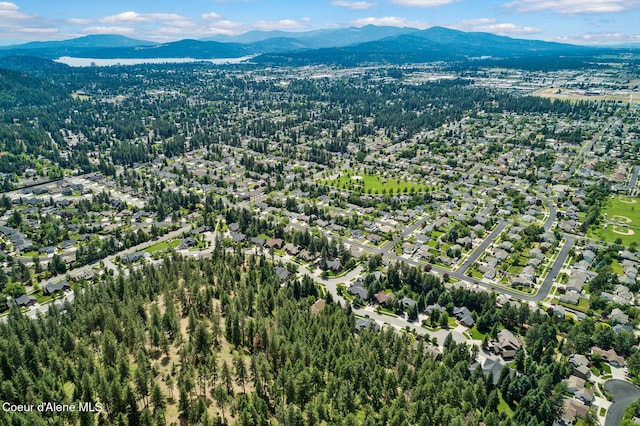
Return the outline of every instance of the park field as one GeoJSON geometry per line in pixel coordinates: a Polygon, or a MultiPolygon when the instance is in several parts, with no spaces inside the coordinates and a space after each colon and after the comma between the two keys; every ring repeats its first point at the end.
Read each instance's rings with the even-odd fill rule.
{"type": "Polygon", "coordinates": [[[640,203],[638,198],[632,198],[621,196],[616,196],[610,199],[603,213],[603,217],[600,226],[591,232],[592,236],[607,242],[612,243],[619,239],[626,246],[630,246],[632,243],[637,244],[640,239],[640,203]]]}
{"type": "Polygon", "coordinates": [[[627,91],[614,93],[609,93],[594,95],[587,95],[576,90],[572,90],[553,88],[545,88],[533,93],[533,95],[544,98],[564,100],[568,100],[573,102],[578,101],[590,101],[594,102],[609,101],[635,104],[640,98],[640,93],[634,91],[632,97],[630,97],[631,91],[627,91]]]}
{"type": "Polygon", "coordinates": [[[384,178],[379,176],[363,174],[354,174],[348,173],[346,174],[341,174],[338,178],[330,180],[322,180],[320,183],[336,188],[352,191],[358,191],[369,194],[394,194],[416,192],[424,192],[427,190],[426,186],[416,183],[394,178],[384,178]]]}

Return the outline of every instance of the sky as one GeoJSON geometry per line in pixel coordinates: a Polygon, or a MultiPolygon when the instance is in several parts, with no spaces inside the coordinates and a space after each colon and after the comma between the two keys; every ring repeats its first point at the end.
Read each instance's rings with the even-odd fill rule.
{"type": "Polygon", "coordinates": [[[436,25],[466,31],[480,31],[521,38],[594,45],[640,43],[640,0],[176,0],[15,0],[10,2],[0,1],[0,44],[6,45],[32,41],[63,40],[91,34],[119,34],[138,39],[165,42],[188,38],[199,39],[222,35],[233,35],[255,30],[305,31],[314,29],[359,26],[370,24],[420,28],[426,28],[436,25]]]}

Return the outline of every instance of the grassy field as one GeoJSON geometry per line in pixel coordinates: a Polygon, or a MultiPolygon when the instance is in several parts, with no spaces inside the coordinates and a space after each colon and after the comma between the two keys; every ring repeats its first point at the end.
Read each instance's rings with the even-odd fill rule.
{"type": "MultiPolygon", "coordinates": [[[[629,91],[616,93],[607,93],[595,95],[586,95],[577,91],[557,88],[546,88],[538,91],[533,94],[535,96],[552,99],[556,99],[574,101],[591,101],[595,102],[608,101],[612,101],[625,103],[629,103],[630,98],[629,91]]],[[[635,105],[640,99],[640,95],[637,91],[633,93],[633,104],[635,105]]]]}
{"type": "Polygon", "coordinates": [[[594,237],[606,242],[613,243],[619,238],[625,246],[629,246],[632,242],[636,242],[640,241],[640,204],[637,198],[632,198],[621,196],[617,196],[609,200],[608,204],[603,213],[603,219],[600,227],[591,231],[590,234],[594,237]]]}
{"type": "Polygon", "coordinates": [[[176,247],[180,244],[181,240],[173,240],[168,243],[166,242],[160,242],[148,247],[143,250],[150,254],[151,254],[157,251],[169,249],[171,247],[176,247]]]}
{"type": "Polygon", "coordinates": [[[425,192],[427,188],[423,185],[416,183],[394,178],[384,178],[379,176],[363,174],[347,173],[349,174],[341,174],[338,178],[331,180],[325,180],[319,181],[323,184],[337,188],[353,191],[360,191],[364,193],[379,194],[390,193],[425,192]]]}

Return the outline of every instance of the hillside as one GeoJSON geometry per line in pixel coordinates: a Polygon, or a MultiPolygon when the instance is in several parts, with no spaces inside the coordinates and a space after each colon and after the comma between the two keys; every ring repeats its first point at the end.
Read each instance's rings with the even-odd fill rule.
{"type": "Polygon", "coordinates": [[[50,83],[48,83],[38,78],[15,71],[0,68],[0,108],[5,109],[18,108],[28,106],[49,104],[62,98],[65,94],[63,89],[50,83]]]}

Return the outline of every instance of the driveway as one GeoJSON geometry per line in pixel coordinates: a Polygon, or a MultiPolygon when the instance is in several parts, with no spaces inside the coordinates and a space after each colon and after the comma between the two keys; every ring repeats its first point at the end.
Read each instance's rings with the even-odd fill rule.
{"type": "Polygon", "coordinates": [[[614,402],[607,412],[605,426],[615,426],[620,425],[626,408],[630,403],[640,398],[640,388],[626,381],[615,379],[613,379],[606,382],[604,386],[605,390],[613,395],[614,402]]]}

